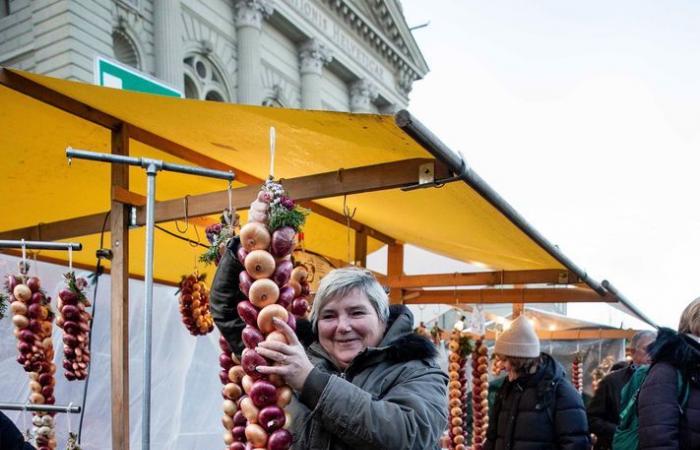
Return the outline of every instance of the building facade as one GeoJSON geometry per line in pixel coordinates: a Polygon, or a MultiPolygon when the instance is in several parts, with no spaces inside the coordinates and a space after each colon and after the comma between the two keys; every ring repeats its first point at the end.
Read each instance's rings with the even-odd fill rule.
{"type": "Polygon", "coordinates": [[[0,0],[0,65],[66,79],[93,82],[95,56],[106,56],[153,75],[180,90],[189,98],[259,105],[372,113],[391,113],[407,106],[412,83],[426,75],[428,68],[405,20],[398,0],[0,0]]]}

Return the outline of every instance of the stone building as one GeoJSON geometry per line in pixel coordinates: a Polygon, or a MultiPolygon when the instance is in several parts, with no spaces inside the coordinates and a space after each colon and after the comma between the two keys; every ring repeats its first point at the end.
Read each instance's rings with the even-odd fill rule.
{"type": "Polygon", "coordinates": [[[399,0],[0,0],[0,64],[60,78],[93,82],[95,56],[106,56],[153,75],[185,93],[185,97],[247,104],[374,113],[390,113],[407,106],[412,83],[426,75],[428,68],[404,18],[399,0]]]}

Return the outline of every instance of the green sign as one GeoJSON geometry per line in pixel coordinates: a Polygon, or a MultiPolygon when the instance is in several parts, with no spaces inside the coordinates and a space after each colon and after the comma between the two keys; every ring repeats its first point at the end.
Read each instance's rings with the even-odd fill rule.
{"type": "Polygon", "coordinates": [[[182,93],[176,89],[157,79],[147,74],[141,72],[129,66],[98,56],[95,60],[95,84],[102,86],[146,93],[176,97],[183,97],[182,93]]]}

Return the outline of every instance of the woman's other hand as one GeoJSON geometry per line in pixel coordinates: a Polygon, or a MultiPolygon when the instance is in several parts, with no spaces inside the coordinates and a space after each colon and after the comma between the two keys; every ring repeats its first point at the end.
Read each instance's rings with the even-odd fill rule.
{"type": "Polygon", "coordinates": [[[267,374],[276,374],[282,377],[287,384],[293,389],[298,392],[302,390],[305,381],[314,366],[309,360],[304,349],[293,330],[284,322],[274,317],[274,324],[277,330],[283,334],[289,344],[275,341],[264,341],[257,345],[256,351],[261,355],[274,363],[272,366],[258,366],[257,369],[260,373],[267,374]]]}

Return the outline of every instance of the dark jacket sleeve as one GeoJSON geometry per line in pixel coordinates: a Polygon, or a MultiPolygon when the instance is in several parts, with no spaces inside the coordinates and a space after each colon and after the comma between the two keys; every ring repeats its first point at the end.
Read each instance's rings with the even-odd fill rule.
{"type": "Polygon", "coordinates": [[[20,431],[10,419],[0,411],[0,449],[5,450],[25,450],[36,449],[31,444],[26,443],[20,431]]]}
{"type": "Polygon", "coordinates": [[[236,256],[240,239],[236,237],[231,240],[218,265],[212,284],[210,295],[210,310],[216,326],[232,348],[233,352],[240,355],[244,347],[241,337],[241,332],[245,326],[243,320],[239,318],[236,307],[240,301],[246,300],[245,295],[239,290],[239,274],[244,269],[236,256]]]}
{"type": "Polygon", "coordinates": [[[586,413],[581,396],[575,389],[568,380],[564,379],[558,384],[554,423],[558,444],[557,448],[564,450],[588,450],[590,446],[590,441],[586,413]]]}
{"type": "Polygon", "coordinates": [[[343,441],[349,448],[364,449],[401,450],[420,450],[436,448],[440,438],[447,425],[447,376],[436,366],[418,368],[402,375],[402,380],[393,387],[380,399],[373,398],[370,393],[335,375],[328,377],[317,385],[305,384],[304,389],[323,389],[320,393],[302,393],[302,398],[317,404],[306,404],[316,415],[320,415],[324,428],[332,435],[343,441]]]}
{"type": "Polygon", "coordinates": [[[609,421],[610,411],[615,409],[613,393],[615,386],[611,381],[610,374],[602,379],[595,393],[588,406],[587,412],[587,416],[590,428],[590,432],[596,434],[601,445],[606,448],[610,447],[618,423],[609,421]]]}
{"type": "Polygon", "coordinates": [[[639,428],[639,449],[670,450],[679,449],[679,433],[680,411],[678,400],[677,371],[672,365],[663,362],[652,365],[640,391],[638,402],[639,428]]]}

